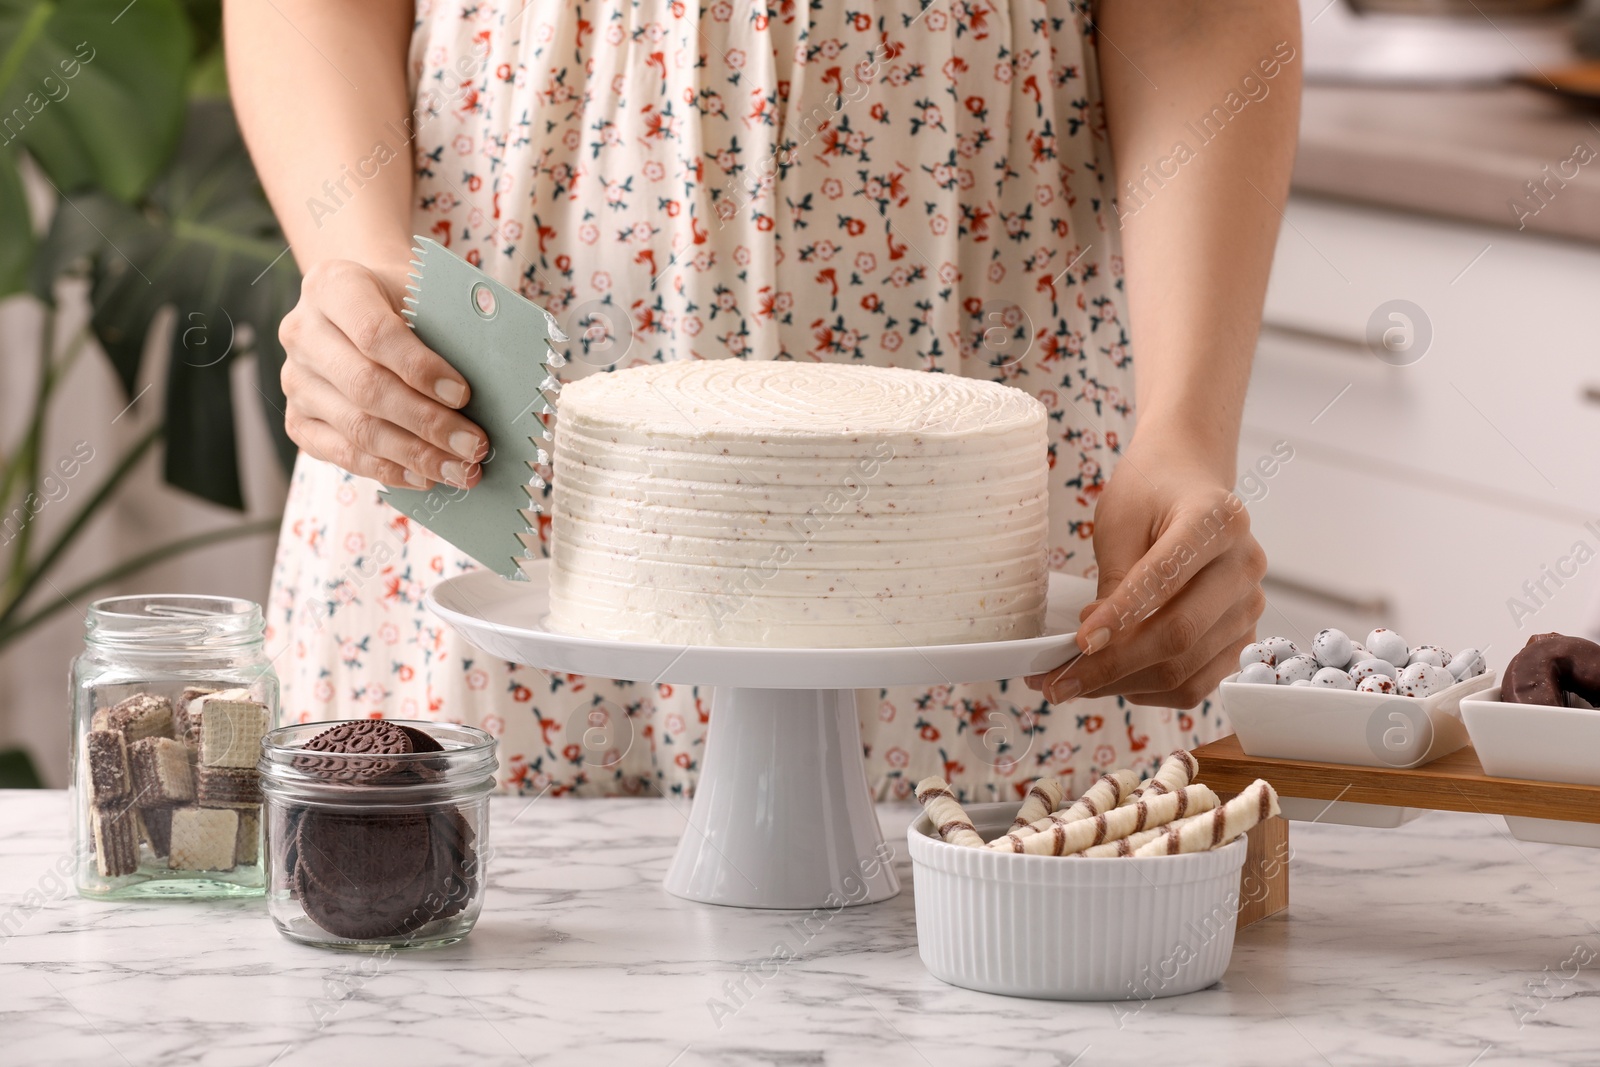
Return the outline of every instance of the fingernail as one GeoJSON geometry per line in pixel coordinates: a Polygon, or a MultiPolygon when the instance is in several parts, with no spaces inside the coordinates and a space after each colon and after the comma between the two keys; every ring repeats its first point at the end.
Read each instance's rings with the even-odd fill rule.
{"type": "Polygon", "coordinates": [[[442,402],[452,407],[458,407],[464,402],[466,390],[462,384],[452,379],[442,378],[435,382],[435,393],[442,402]]]}
{"type": "Polygon", "coordinates": [[[1109,643],[1111,632],[1108,628],[1101,627],[1090,631],[1083,635],[1083,646],[1085,654],[1092,654],[1103,648],[1109,643]]]}
{"type": "Polygon", "coordinates": [[[419,489],[427,489],[430,484],[428,479],[408,469],[404,473],[405,480],[411,485],[419,489]]]}
{"type": "Polygon", "coordinates": [[[450,449],[458,455],[467,460],[472,460],[476,458],[482,446],[480,437],[467,431],[458,431],[449,435],[448,442],[450,449]]]}
{"type": "Polygon", "coordinates": [[[466,489],[468,476],[466,464],[454,461],[448,461],[441,466],[441,473],[444,481],[453,486],[466,489]]]}
{"type": "Polygon", "coordinates": [[[1069,677],[1061,681],[1055,688],[1051,703],[1069,702],[1079,696],[1082,691],[1081,683],[1075,678],[1069,677]]]}

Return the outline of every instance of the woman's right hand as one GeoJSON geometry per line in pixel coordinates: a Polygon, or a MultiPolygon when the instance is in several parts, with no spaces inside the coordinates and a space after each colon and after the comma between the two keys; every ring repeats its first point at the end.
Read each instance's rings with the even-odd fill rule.
{"type": "Polygon", "coordinates": [[[426,489],[436,482],[464,488],[477,484],[487,446],[485,433],[456,410],[466,403],[469,389],[463,377],[419,340],[398,311],[405,284],[404,269],[388,277],[350,260],[330,260],[316,263],[304,278],[299,302],[281,322],[278,334],[287,354],[280,378],[287,399],[286,428],[291,439],[308,454],[387,485],[426,489]]]}

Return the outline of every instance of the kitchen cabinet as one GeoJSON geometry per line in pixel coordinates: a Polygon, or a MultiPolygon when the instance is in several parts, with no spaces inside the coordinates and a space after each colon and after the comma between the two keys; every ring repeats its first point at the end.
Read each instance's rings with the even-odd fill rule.
{"type": "Polygon", "coordinates": [[[1253,527],[1271,559],[1263,632],[1308,635],[1326,624],[1360,632],[1384,622],[1416,642],[1487,645],[1498,668],[1531,634],[1553,629],[1579,633],[1600,584],[1600,306],[1600,248],[1296,196],[1285,213],[1241,435],[1240,470],[1286,441],[1294,456],[1250,494],[1253,527]],[[1382,361],[1369,347],[1368,332],[1410,331],[1413,346],[1382,361]]]}

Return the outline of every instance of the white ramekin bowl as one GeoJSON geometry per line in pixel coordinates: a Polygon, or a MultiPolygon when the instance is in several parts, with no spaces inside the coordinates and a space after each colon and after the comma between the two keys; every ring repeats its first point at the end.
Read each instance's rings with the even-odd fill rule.
{"type": "MultiPolygon", "coordinates": [[[[1216,851],[1177,856],[1091,859],[1009,854],[947,844],[935,835],[925,812],[908,829],[920,956],[932,974],[953,985],[1003,995],[1062,1000],[1143,1000],[1197,991],[1220,979],[1231,959],[1246,843],[1243,837],[1216,851]]],[[[1009,826],[1020,804],[972,804],[966,810],[986,840],[1009,826]]]]}

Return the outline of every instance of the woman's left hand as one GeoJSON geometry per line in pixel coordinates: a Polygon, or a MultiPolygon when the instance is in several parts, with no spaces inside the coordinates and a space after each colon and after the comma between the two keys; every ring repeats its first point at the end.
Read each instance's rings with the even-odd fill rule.
{"type": "Polygon", "coordinates": [[[1266,555],[1250,532],[1249,515],[1242,500],[1230,490],[1232,464],[1208,463],[1180,442],[1144,447],[1136,439],[1107,483],[1095,513],[1093,538],[1098,566],[1098,598],[1084,609],[1076,641],[1084,654],[1055,671],[1025,679],[1030,688],[1041,689],[1050,702],[1119,695],[1136,704],[1188,708],[1202,701],[1236,666],[1241,648],[1255,639],[1255,625],[1266,604],[1260,583],[1266,569],[1266,555]]]}

